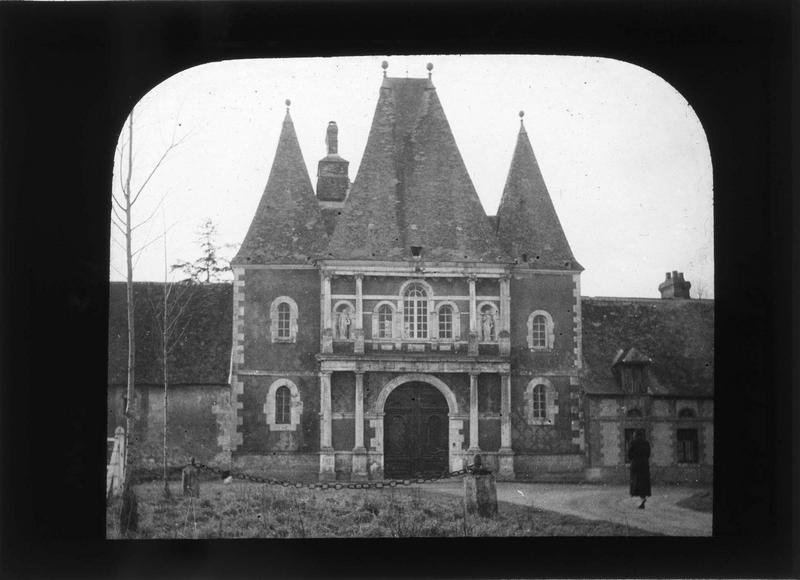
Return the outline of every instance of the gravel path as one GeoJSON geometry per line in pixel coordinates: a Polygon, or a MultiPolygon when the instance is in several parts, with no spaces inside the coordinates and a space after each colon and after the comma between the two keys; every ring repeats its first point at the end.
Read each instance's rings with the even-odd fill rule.
{"type": "MultiPolygon", "coordinates": [[[[712,536],[712,515],[680,507],[675,503],[703,489],[694,487],[652,487],[653,496],[648,499],[645,510],[638,509],[640,499],[629,497],[627,486],[522,483],[510,482],[497,482],[498,501],[530,506],[592,520],[605,520],[661,534],[676,536],[712,536]]],[[[426,486],[426,490],[454,495],[464,494],[461,483],[449,482],[432,486],[426,486]]]]}

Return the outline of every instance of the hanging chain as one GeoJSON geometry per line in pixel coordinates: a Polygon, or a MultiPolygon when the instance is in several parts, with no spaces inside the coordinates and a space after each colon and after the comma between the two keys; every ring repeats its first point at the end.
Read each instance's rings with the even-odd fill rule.
{"type": "Polygon", "coordinates": [[[428,477],[420,477],[398,480],[390,480],[359,482],[337,482],[333,483],[325,482],[294,482],[268,477],[264,477],[243,473],[237,473],[193,461],[187,466],[192,466],[202,471],[215,474],[222,478],[231,477],[235,479],[256,483],[279,486],[286,488],[321,490],[366,489],[377,489],[394,488],[400,486],[409,486],[419,484],[425,484],[466,475],[475,471],[476,465],[470,465],[465,468],[428,477]]]}

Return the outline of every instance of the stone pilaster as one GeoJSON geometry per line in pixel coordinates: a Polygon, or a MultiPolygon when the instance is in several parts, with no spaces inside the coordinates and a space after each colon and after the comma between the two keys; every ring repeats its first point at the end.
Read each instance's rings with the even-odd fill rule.
{"type": "Polygon", "coordinates": [[[355,326],[353,334],[354,340],[354,353],[359,354],[364,354],[364,341],[363,318],[363,300],[362,287],[363,275],[358,274],[355,276],[356,290],[356,299],[355,326]]]}
{"type": "Polygon", "coordinates": [[[514,470],[514,453],[512,448],[511,433],[511,379],[510,374],[501,374],[501,446],[498,457],[498,478],[503,479],[514,479],[515,475],[514,470]]]}
{"type": "Polygon", "coordinates": [[[330,480],[335,479],[335,461],[334,452],[332,446],[332,418],[331,395],[331,373],[320,373],[320,475],[319,473],[320,480],[330,480]]]}
{"type": "Polygon", "coordinates": [[[321,344],[321,350],[324,354],[332,352],[333,334],[331,314],[331,283],[330,274],[326,272],[322,272],[321,277],[322,292],[321,317],[321,327],[322,331],[321,344]]]}
{"type": "Polygon", "coordinates": [[[478,374],[469,373],[470,395],[470,436],[468,453],[473,454],[480,452],[479,441],[478,387],[478,374]]]}
{"type": "Polygon", "coordinates": [[[364,445],[364,402],[363,395],[364,373],[360,372],[355,372],[355,411],[354,415],[355,431],[355,445],[353,450],[352,473],[353,479],[359,479],[364,480],[368,478],[367,469],[367,451],[364,445]]]}

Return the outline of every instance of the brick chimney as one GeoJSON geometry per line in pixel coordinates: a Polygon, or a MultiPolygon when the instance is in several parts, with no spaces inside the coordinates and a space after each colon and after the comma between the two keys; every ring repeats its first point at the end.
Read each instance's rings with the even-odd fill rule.
{"type": "Polygon", "coordinates": [[[662,299],[689,299],[691,283],[684,280],[684,276],[683,272],[673,271],[666,273],[666,279],[658,287],[662,299]]]}
{"type": "Polygon", "coordinates": [[[348,173],[349,162],[338,155],[338,128],[335,121],[330,121],[327,128],[325,141],[327,148],[327,155],[318,162],[318,178],[316,192],[318,200],[340,202],[345,200],[350,184],[348,173]]]}

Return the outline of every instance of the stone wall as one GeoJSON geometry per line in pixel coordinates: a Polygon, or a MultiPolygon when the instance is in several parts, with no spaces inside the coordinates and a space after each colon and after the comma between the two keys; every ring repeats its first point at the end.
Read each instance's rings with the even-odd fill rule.
{"type": "MultiPolygon", "coordinates": [[[[217,410],[229,406],[230,390],[228,386],[210,386],[182,385],[169,388],[167,427],[168,466],[184,466],[193,456],[198,462],[226,465],[228,459],[223,453],[219,440],[224,430],[217,410]]],[[[135,435],[131,449],[134,454],[134,461],[144,469],[153,470],[161,468],[163,457],[163,442],[164,410],[163,387],[155,385],[138,386],[136,392],[135,411],[137,418],[135,435]]],[[[107,406],[108,412],[107,433],[110,438],[118,426],[125,427],[124,406],[125,387],[121,385],[112,385],[107,390],[107,406]]]]}

